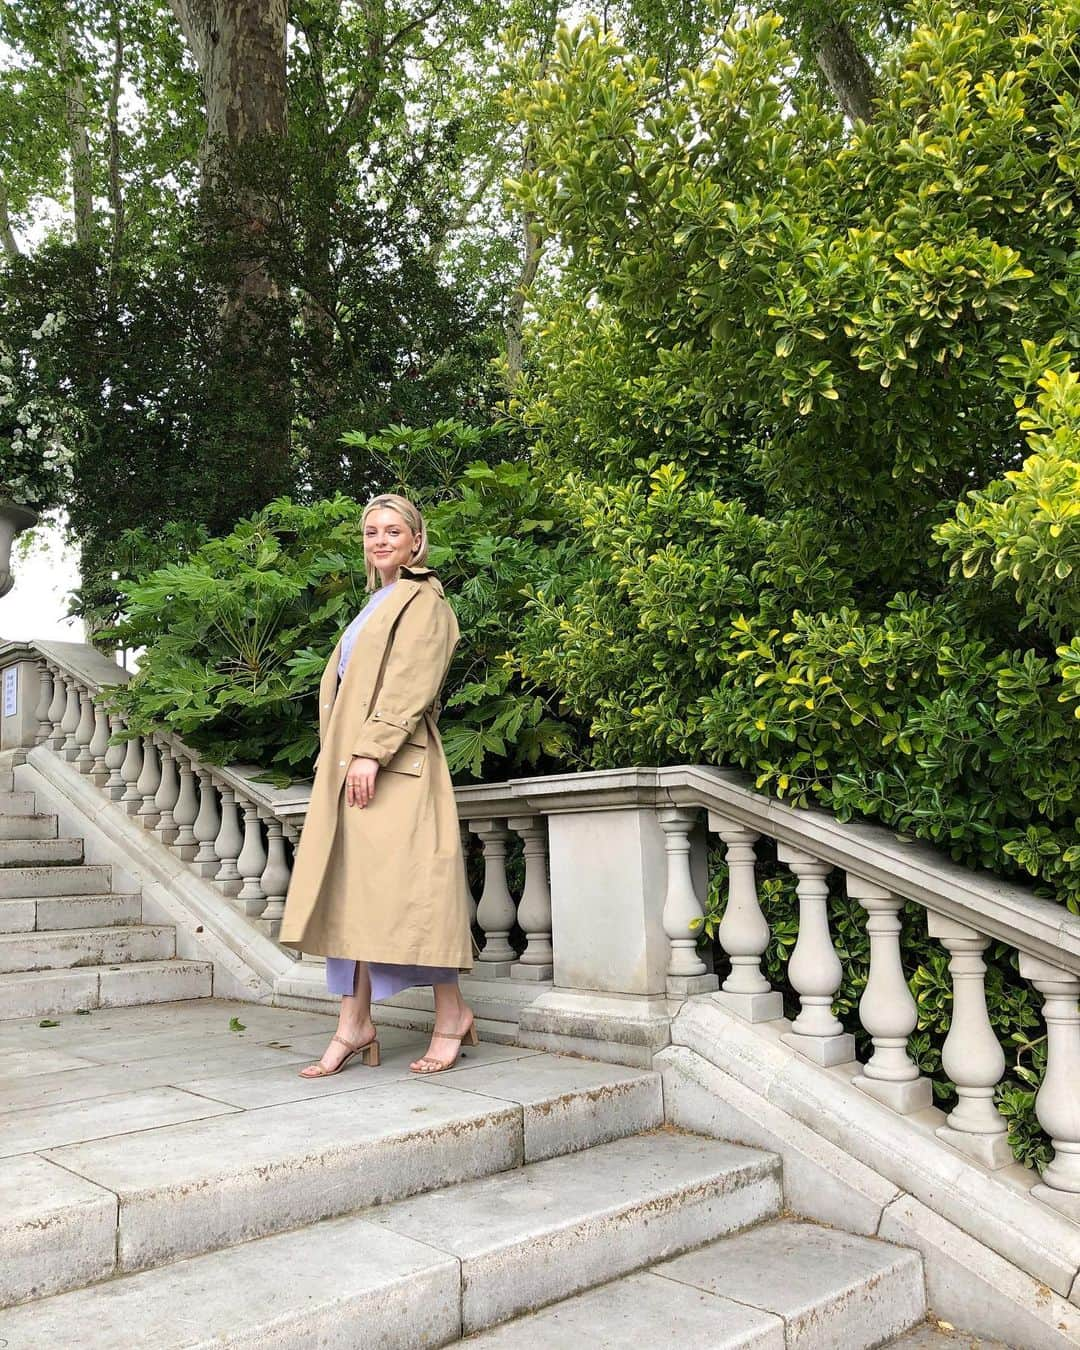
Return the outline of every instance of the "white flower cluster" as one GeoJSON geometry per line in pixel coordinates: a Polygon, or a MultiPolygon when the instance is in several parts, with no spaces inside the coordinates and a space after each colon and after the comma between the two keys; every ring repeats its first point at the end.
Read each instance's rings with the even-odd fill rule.
{"type": "MultiPolygon", "coordinates": [[[[78,423],[73,411],[60,400],[52,397],[23,397],[20,390],[19,370],[13,353],[0,344],[0,497],[36,509],[46,509],[63,503],[71,478],[78,423]]],[[[63,315],[50,313],[32,335],[37,342],[53,336],[64,323],[63,315]]],[[[29,354],[31,368],[34,358],[29,354]]]]}

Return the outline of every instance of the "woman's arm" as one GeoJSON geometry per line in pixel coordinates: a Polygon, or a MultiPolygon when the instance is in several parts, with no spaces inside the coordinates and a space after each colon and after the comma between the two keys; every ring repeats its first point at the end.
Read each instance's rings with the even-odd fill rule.
{"type": "Polygon", "coordinates": [[[377,761],[382,766],[387,765],[405,742],[439,692],[458,639],[457,623],[449,604],[433,590],[425,586],[403,611],[393,631],[376,700],[362,727],[352,755],[377,761]]]}

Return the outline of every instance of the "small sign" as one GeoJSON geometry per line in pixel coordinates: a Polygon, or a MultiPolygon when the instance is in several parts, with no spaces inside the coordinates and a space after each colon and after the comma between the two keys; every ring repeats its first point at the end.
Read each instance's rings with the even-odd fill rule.
{"type": "Polygon", "coordinates": [[[16,666],[9,666],[3,672],[3,716],[13,716],[17,710],[17,678],[18,670],[16,666]]]}

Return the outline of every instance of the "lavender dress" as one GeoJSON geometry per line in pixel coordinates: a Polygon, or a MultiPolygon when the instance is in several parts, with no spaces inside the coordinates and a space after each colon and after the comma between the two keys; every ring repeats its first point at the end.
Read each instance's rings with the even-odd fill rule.
{"type": "MultiPolygon", "coordinates": [[[[373,1001],[384,1000],[409,987],[457,982],[458,974],[456,969],[370,962],[366,964],[370,975],[373,1001]]],[[[365,606],[349,625],[342,637],[338,672],[339,682],[343,676],[358,634],[379,605],[388,595],[396,582],[375,591],[365,606]]],[[[351,959],[328,957],[326,961],[327,992],[337,996],[354,994],[357,962],[351,959]]]]}

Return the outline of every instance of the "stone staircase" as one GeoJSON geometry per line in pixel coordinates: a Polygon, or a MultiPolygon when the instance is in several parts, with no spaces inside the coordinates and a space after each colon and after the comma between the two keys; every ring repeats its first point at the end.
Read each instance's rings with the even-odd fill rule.
{"type": "Polygon", "coordinates": [[[173,928],[143,921],[141,896],[113,891],[109,866],[84,863],[81,839],[59,839],[57,816],[36,812],[33,792],[15,792],[10,766],[0,765],[0,1345],[17,1350],[58,1343],[87,1350],[334,1347],[411,1350],[454,1344],[560,1350],[649,1346],[829,1350],[976,1344],[927,1329],[923,1260],[916,1252],[788,1215],[778,1156],[665,1126],[662,1081],[655,1072],[488,1042],[466,1052],[454,1072],[419,1080],[407,1068],[427,1040],[417,1031],[381,1026],[382,1064],[310,1082],[296,1072],[323,1048],[334,1023],[324,1013],[213,999],[211,963],[176,959],[173,928]]]}
{"type": "Polygon", "coordinates": [[[664,1127],[661,1079],[653,1072],[483,1043],[449,1073],[424,1081],[407,1070],[425,1039],[414,1031],[382,1027],[383,1064],[318,1081],[301,1080],[296,1068],[320,1051],[333,1024],[324,1014],[206,1000],[58,1016],[53,1028],[32,1019],[0,1023],[0,1340],[11,1350],[63,1343],[94,1350],[136,1347],[435,1347],[468,1339],[477,1346],[833,1347],[844,1350],[888,1344],[926,1316],[919,1254],[785,1215],[779,1159],[773,1155],[664,1127]]]}
{"type": "Polygon", "coordinates": [[[0,760],[0,1019],[46,1016],[63,1012],[210,996],[212,985],[211,962],[177,959],[175,930],[169,925],[143,923],[141,896],[113,890],[110,865],[84,863],[82,839],[58,837],[58,817],[36,810],[35,792],[15,790],[13,755],[0,760]]]}

